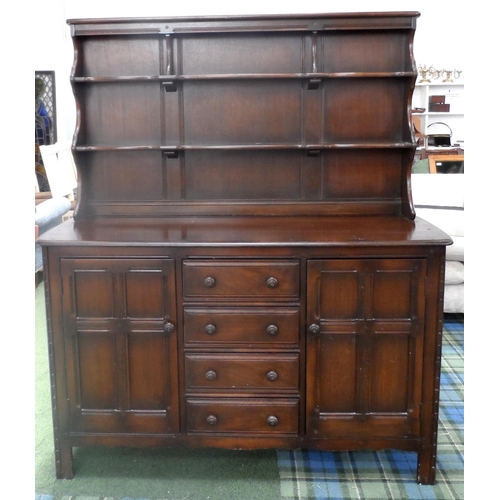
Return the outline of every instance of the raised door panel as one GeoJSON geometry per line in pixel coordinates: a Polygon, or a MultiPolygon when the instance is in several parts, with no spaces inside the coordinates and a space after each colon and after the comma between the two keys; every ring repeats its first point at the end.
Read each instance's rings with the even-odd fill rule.
{"type": "Polygon", "coordinates": [[[165,337],[155,332],[139,332],[129,332],[128,343],[128,353],[129,405],[131,410],[153,410],[164,411],[169,403],[166,399],[168,392],[168,363],[166,350],[168,346],[165,341],[165,337]]]}
{"type": "Polygon", "coordinates": [[[79,271],[74,274],[74,282],[75,292],[74,296],[76,313],[78,317],[85,318],[111,318],[114,316],[113,293],[113,283],[112,274],[106,269],[101,269],[97,268],[83,271],[79,271]]]}
{"type": "Polygon", "coordinates": [[[112,330],[98,330],[82,329],[77,332],[78,338],[75,346],[77,350],[76,367],[78,371],[78,392],[79,406],[83,410],[101,410],[118,408],[118,401],[116,389],[117,385],[117,374],[115,368],[117,363],[115,339],[112,330]]]}
{"type": "Polygon", "coordinates": [[[175,322],[175,278],[173,261],[156,259],[62,259],[64,320],[68,382],[68,394],[71,417],[71,430],[87,432],[137,432],[158,433],[177,432],[179,428],[175,322]]]}
{"type": "Polygon", "coordinates": [[[419,434],[418,422],[421,388],[418,382],[422,374],[423,351],[423,327],[425,270],[425,261],[421,259],[355,259],[347,260],[309,261],[308,268],[307,314],[310,327],[307,348],[307,431],[319,437],[398,437],[419,434]]]}

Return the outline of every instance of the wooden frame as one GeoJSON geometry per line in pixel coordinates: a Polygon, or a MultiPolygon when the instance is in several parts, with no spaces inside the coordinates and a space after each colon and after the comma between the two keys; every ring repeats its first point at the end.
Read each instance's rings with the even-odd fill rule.
{"type": "Polygon", "coordinates": [[[452,162],[456,163],[457,162],[464,161],[464,155],[454,155],[445,154],[441,155],[428,155],[429,165],[429,170],[431,174],[439,173],[437,171],[436,163],[441,162],[452,162]]]}

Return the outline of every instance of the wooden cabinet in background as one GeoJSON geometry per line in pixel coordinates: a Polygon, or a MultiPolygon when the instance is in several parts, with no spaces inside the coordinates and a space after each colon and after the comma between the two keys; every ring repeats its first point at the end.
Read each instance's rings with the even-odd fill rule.
{"type": "Polygon", "coordinates": [[[370,13],[358,14],[141,19],[71,20],[76,53],[72,77],[79,113],[73,149],[79,173],[79,198],[73,221],[66,222],[40,238],[44,250],[57,477],[73,477],[72,447],[89,445],[152,446],[212,446],[243,449],[308,447],[328,450],[397,448],[418,453],[418,481],[431,484],[435,478],[444,260],[448,236],[414,215],[409,174],[416,145],[412,134],[410,106],[416,74],[411,47],[418,13],[370,13]]]}

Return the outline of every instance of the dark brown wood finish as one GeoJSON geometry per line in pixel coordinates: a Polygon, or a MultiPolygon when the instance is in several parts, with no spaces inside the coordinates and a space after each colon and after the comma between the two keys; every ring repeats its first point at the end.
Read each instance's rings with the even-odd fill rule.
{"type": "Polygon", "coordinates": [[[435,482],[444,256],[449,237],[423,220],[415,219],[411,198],[410,171],[415,142],[411,132],[409,108],[416,74],[411,47],[418,13],[387,13],[146,19],[70,20],[76,53],[72,79],[79,114],[73,147],[79,173],[79,199],[74,221],[69,221],[42,235],[46,289],[57,477],[73,477],[71,448],[88,444],[158,446],[177,444],[236,448],[303,447],[337,450],[390,447],[418,452],[418,482],[435,482]]]}
{"type": "Polygon", "coordinates": [[[82,176],[80,201],[75,215],[78,220],[88,215],[133,215],[154,216],[210,214],[268,215],[271,210],[283,215],[312,214],[402,214],[411,218],[414,214],[407,183],[414,145],[409,126],[409,104],[416,74],[410,48],[413,37],[416,13],[390,14],[266,17],[145,20],[70,21],[75,39],[76,58],[72,78],[79,109],[75,149],[82,176]]]}

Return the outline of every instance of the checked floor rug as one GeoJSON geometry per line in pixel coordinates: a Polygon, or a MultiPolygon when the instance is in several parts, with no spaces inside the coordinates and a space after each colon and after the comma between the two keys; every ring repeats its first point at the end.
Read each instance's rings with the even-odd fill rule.
{"type": "Polygon", "coordinates": [[[280,474],[281,500],[462,500],[464,496],[464,459],[463,455],[464,441],[464,406],[463,402],[464,386],[464,337],[463,316],[447,315],[444,322],[441,386],[441,397],[439,419],[437,475],[437,484],[432,486],[418,485],[415,480],[416,474],[416,453],[394,451],[364,452],[278,451],[278,463],[280,474]]]}

